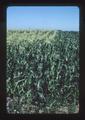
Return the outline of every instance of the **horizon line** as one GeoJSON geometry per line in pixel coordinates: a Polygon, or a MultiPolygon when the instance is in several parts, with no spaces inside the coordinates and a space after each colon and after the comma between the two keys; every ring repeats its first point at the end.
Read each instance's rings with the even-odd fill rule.
{"type": "Polygon", "coordinates": [[[68,31],[79,32],[79,30],[66,30],[58,29],[54,29],[42,28],[24,28],[26,29],[22,28],[10,28],[12,29],[7,29],[7,31],[13,30],[16,31],[14,30],[19,30],[24,31],[22,30],[26,31],[33,30],[31,31],[35,30],[39,30],[44,31],[42,30],[51,31],[68,31]]]}

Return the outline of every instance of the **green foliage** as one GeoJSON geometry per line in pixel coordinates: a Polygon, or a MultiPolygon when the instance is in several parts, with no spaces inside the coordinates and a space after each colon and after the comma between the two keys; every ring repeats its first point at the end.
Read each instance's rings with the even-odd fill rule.
{"type": "Polygon", "coordinates": [[[56,113],[56,112],[61,106],[65,107],[66,106],[70,106],[68,111],[71,112],[75,112],[75,108],[79,101],[79,33],[77,32],[72,32],[52,31],[42,31],[37,30],[33,31],[8,31],[7,34],[7,97],[9,97],[13,100],[12,104],[12,108],[8,106],[9,107],[8,112],[16,113],[17,110],[19,114],[20,113],[25,113],[30,112],[32,113],[34,108],[32,109],[33,108],[28,109],[29,107],[26,108],[26,106],[34,105],[36,107],[34,112],[38,112],[41,111],[49,113],[53,111],[56,113]],[[16,101],[15,103],[15,98],[17,98],[18,97],[17,103],[16,101]],[[69,109],[72,106],[73,109],[69,109]],[[23,107],[21,106],[25,106],[25,108],[23,107]]]}

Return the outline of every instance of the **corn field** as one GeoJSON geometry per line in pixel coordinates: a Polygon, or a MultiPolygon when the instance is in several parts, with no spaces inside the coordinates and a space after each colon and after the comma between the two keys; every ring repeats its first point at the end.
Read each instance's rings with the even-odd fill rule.
{"type": "Polygon", "coordinates": [[[10,113],[30,113],[28,114],[35,113],[66,113],[77,113],[79,108],[79,33],[70,31],[70,32],[66,31],[46,30],[8,30],[7,33],[7,73],[6,78],[7,100],[7,112],[10,113]]]}

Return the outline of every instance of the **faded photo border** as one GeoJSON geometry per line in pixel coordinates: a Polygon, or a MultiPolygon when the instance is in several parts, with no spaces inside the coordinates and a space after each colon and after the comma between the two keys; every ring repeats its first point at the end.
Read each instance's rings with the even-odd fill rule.
{"type": "Polygon", "coordinates": [[[71,119],[75,120],[76,119],[80,119],[84,117],[85,105],[85,92],[84,82],[85,84],[84,77],[84,46],[85,48],[84,43],[85,27],[85,15],[84,11],[85,7],[83,2],[81,3],[77,0],[78,1],[72,0],[66,0],[62,2],[62,0],[56,2],[55,0],[50,1],[48,0],[44,1],[40,1],[40,2],[36,0],[35,1],[31,0],[28,2],[24,0],[25,1],[19,1],[11,0],[13,1],[7,0],[9,1],[1,0],[0,3],[0,119],[2,120],[7,118],[9,119],[13,118],[14,119],[20,118],[20,119],[24,118],[22,119],[71,119]],[[6,25],[7,7],[9,7],[10,6],[78,6],[80,11],[80,23],[79,27],[80,41],[80,53],[79,55],[81,59],[80,60],[80,70],[79,93],[80,91],[79,100],[79,113],[77,114],[39,114],[31,114],[33,115],[25,114],[7,114],[6,107],[6,35],[7,37],[6,33],[7,25],[6,25]]]}

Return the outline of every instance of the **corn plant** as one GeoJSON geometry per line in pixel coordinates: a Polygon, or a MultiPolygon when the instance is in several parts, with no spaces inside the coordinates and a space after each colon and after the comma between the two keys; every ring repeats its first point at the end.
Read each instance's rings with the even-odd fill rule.
{"type": "Polygon", "coordinates": [[[11,108],[8,104],[8,112],[13,113],[33,113],[33,109],[35,109],[34,112],[35,113],[40,111],[49,113],[58,111],[60,107],[65,108],[63,107],[67,107],[68,111],[68,113],[71,113],[76,111],[76,107],[79,103],[79,33],[77,32],[52,31],[46,31],[36,30],[32,31],[28,30],[29,31],[25,31],[19,30],[21,31],[8,31],[7,34],[7,79],[6,83],[7,87],[7,98],[8,96],[11,100],[12,98],[11,108]],[[17,97],[17,102],[16,100],[17,97]]]}

